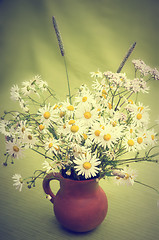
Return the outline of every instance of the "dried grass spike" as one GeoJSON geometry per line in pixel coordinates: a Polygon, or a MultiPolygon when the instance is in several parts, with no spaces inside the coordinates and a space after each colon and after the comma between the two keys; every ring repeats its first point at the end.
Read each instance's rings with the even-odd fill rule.
{"type": "Polygon", "coordinates": [[[62,41],[62,40],[58,26],[56,20],[54,16],[52,18],[53,24],[57,38],[60,50],[62,56],[64,56],[64,47],[62,41]]]}

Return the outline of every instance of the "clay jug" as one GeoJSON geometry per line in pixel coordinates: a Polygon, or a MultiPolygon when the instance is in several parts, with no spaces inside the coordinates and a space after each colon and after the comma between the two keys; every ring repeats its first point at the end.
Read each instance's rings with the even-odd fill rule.
{"type": "Polygon", "coordinates": [[[105,193],[99,185],[97,179],[92,179],[80,181],[76,180],[72,180],[67,178],[62,177],[60,173],[50,173],[44,178],[43,183],[43,188],[45,193],[51,196],[50,201],[53,203],[55,216],[60,223],[62,225],[66,228],[72,231],[79,232],[84,232],[92,230],[102,223],[106,216],[108,207],[108,203],[107,198],[105,193]],[[56,195],[54,195],[51,189],[49,184],[51,180],[58,180],[60,183],[60,188],[56,195]]]}

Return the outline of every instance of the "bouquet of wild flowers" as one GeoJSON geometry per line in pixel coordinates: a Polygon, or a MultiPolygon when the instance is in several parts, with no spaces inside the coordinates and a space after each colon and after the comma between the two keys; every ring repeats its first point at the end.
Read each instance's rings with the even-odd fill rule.
{"type": "MultiPolygon", "coordinates": [[[[85,84],[80,86],[76,94],[73,97],[70,92],[69,80],[67,75],[69,94],[68,98],[61,102],[57,100],[53,91],[46,82],[42,80],[40,76],[36,76],[30,81],[23,82],[21,89],[15,84],[11,89],[11,99],[20,103],[21,111],[5,111],[0,122],[0,132],[5,135],[6,143],[6,161],[3,163],[6,167],[10,158],[12,163],[17,158],[22,157],[24,150],[28,148],[44,157],[43,166],[41,170],[36,170],[33,176],[28,178],[22,178],[20,174],[13,175],[14,185],[21,191],[23,184],[26,182],[29,188],[35,185],[36,179],[43,177],[51,171],[55,172],[60,171],[63,177],[78,180],[86,180],[92,178],[104,178],[108,176],[114,177],[118,184],[125,184],[132,185],[136,180],[136,172],[129,168],[130,163],[143,161],[154,162],[158,162],[157,157],[159,153],[152,153],[152,151],[157,145],[157,132],[149,126],[149,108],[142,103],[137,101],[137,97],[139,93],[148,93],[149,89],[147,82],[151,79],[159,80],[159,71],[148,66],[141,60],[133,60],[135,79],[129,79],[126,74],[120,72],[125,62],[135,46],[135,43],[130,49],[116,73],[109,71],[103,73],[99,71],[90,73],[93,80],[92,89],[89,89],[85,84]],[[125,154],[130,152],[134,154],[134,157],[124,158],[125,154]],[[31,104],[37,109],[32,112],[31,104]],[[53,103],[50,102],[52,97],[53,103]],[[142,157],[140,151],[143,153],[142,157]]],[[[64,57],[64,52],[55,19],[53,19],[55,30],[57,35],[62,56],[64,57]]]]}

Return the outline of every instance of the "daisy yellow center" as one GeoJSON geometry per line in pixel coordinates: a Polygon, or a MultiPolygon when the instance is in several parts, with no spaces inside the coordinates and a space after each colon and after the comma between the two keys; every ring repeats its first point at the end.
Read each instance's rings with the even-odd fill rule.
{"type": "Polygon", "coordinates": [[[31,140],[32,140],[32,136],[30,135],[28,135],[28,139],[31,140]]]}
{"type": "Polygon", "coordinates": [[[46,111],[48,112],[45,112],[43,116],[44,116],[45,119],[49,119],[50,117],[50,112],[46,111]]]}
{"type": "Polygon", "coordinates": [[[124,178],[127,179],[131,176],[127,173],[126,173],[124,178]]]}
{"type": "Polygon", "coordinates": [[[84,133],[83,136],[85,140],[89,137],[86,136],[88,135],[84,133]]]}
{"type": "Polygon", "coordinates": [[[114,128],[117,124],[117,123],[115,120],[112,124],[114,128]]]}
{"type": "Polygon", "coordinates": [[[154,140],[155,138],[155,136],[153,135],[151,135],[151,139],[154,140]]]}
{"type": "Polygon", "coordinates": [[[18,152],[19,152],[19,148],[17,146],[13,146],[13,151],[18,152]]]}
{"type": "Polygon", "coordinates": [[[65,114],[66,113],[61,111],[60,114],[61,119],[65,114]]]}
{"type": "Polygon", "coordinates": [[[134,141],[131,139],[129,139],[127,143],[128,143],[129,146],[133,146],[134,145],[134,141]]]}
{"type": "Polygon", "coordinates": [[[106,128],[102,125],[99,126],[104,130],[106,128]]]}
{"type": "Polygon", "coordinates": [[[50,144],[49,142],[49,147],[50,149],[53,145],[52,141],[50,144]]]}
{"type": "Polygon", "coordinates": [[[25,130],[25,127],[22,127],[21,131],[22,131],[23,134],[25,130]]]}
{"type": "Polygon", "coordinates": [[[39,128],[41,131],[46,127],[44,125],[40,124],[39,127],[39,128]]]}
{"type": "Polygon", "coordinates": [[[133,129],[130,129],[130,133],[133,133],[133,129]]]}
{"type": "Polygon", "coordinates": [[[106,94],[102,94],[102,95],[106,100],[106,94]]]}
{"type": "Polygon", "coordinates": [[[138,111],[142,112],[141,111],[145,108],[141,107],[138,107],[138,111]]]}
{"type": "Polygon", "coordinates": [[[107,93],[105,89],[102,90],[102,94],[108,95],[107,94],[107,93]]]}
{"type": "Polygon", "coordinates": [[[66,125],[64,123],[63,128],[64,129],[66,129],[66,125]]]}
{"type": "Polygon", "coordinates": [[[143,141],[143,138],[142,137],[138,137],[137,140],[137,141],[140,145],[143,141]]]}
{"type": "Polygon", "coordinates": [[[105,136],[103,137],[105,141],[109,141],[111,139],[111,135],[109,134],[105,134],[107,135],[103,135],[105,136]]]}
{"type": "Polygon", "coordinates": [[[75,122],[76,121],[72,119],[67,123],[70,125],[74,124],[75,122]]]}
{"type": "Polygon", "coordinates": [[[100,130],[95,130],[94,134],[97,136],[99,136],[101,132],[100,130]]]}
{"type": "Polygon", "coordinates": [[[58,151],[60,148],[61,147],[57,146],[53,148],[56,148],[54,149],[58,151]]]}
{"type": "Polygon", "coordinates": [[[86,96],[82,98],[82,102],[86,102],[87,101],[87,97],[86,96]]]}
{"type": "Polygon", "coordinates": [[[71,105],[70,105],[66,108],[70,111],[73,111],[74,109],[75,108],[71,105]]]}
{"type": "Polygon", "coordinates": [[[127,101],[131,104],[133,104],[133,100],[132,101],[131,99],[127,101]]]}
{"type": "Polygon", "coordinates": [[[138,113],[137,116],[136,116],[139,121],[142,117],[142,114],[140,113],[138,113]]]}
{"type": "Polygon", "coordinates": [[[91,117],[91,113],[90,112],[86,112],[85,111],[84,116],[86,119],[90,119],[91,117]]]}
{"type": "Polygon", "coordinates": [[[91,167],[92,166],[90,162],[85,162],[83,165],[84,169],[89,170],[91,167]]]}
{"type": "Polygon", "coordinates": [[[108,103],[108,107],[111,111],[112,107],[111,103],[108,103]]]}
{"type": "Polygon", "coordinates": [[[58,107],[57,103],[53,108],[54,110],[58,108],[58,107]]]}
{"type": "Polygon", "coordinates": [[[76,133],[74,132],[78,132],[79,128],[77,125],[73,125],[72,127],[71,125],[71,132],[76,133]]]}

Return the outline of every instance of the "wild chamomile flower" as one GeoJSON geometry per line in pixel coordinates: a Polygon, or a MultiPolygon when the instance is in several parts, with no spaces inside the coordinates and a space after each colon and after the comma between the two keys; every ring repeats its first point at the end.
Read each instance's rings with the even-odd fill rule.
{"type": "Polygon", "coordinates": [[[16,136],[18,136],[20,138],[24,138],[24,137],[26,133],[30,134],[28,133],[32,131],[30,127],[27,126],[27,122],[25,119],[24,121],[20,121],[18,124],[18,125],[16,129],[16,136]]]}
{"type": "Polygon", "coordinates": [[[152,130],[147,130],[145,134],[145,140],[146,144],[153,146],[157,143],[158,139],[157,138],[157,133],[153,130],[155,129],[150,129],[152,130]]]}
{"type": "Polygon", "coordinates": [[[83,124],[87,126],[91,126],[92,124],[98,120],[98,111],[96,109],[92,109],[92,107],[88,104],[84,105],[79,105],[76,110],[75,114],[76,118],[80,120],[83,124]]]}
{"type": "Polygon", "coordinates": [[[135,125],[138,127],[142,127],[148,124],[149,122],[149,115],[147,111],[147,109],[145,109],[141,104],[140,106],[136,106],[136,110],[135,108],[134,111],[131,112],[133,123],[135,125]]]}
{"type": "Polygon", "coordinates": [[[7,120],[0,120],[0,131],[3,135],[7,136],[11,136],[12,134],[11,127],[10,126],[10,122],[7,120]]]}
{"type": "Polygon", "coordinates": [[[78,156],[80,157],[74,158],[76,159],[72,161],[76,164],[75,169],[76,170],[78,175],[82,175],[83,176],[87,179],[93,177],[94,177],[98,174],[99,170],[99,167],[97,167],[101,162],[95,157],[97,156],[90,154],[92,153],[87,152],[86,154],[80,155],[78,156]]]}
{"type": "Polygon", "coordinates": [[[79,155],[85,154],[87,151],[87,149],[85,147],[73,142],[72,142],[70,146],[71,149],[73,153],[74,157],[74,158],[79,157],[79,155]]]}
{"type": "Polygon", "coordinates": [[[78,142],[81,142],[83,138],[83,133],[85,133],[86,129],[85,131],[86,127],[78,120],[71,119],[69,120],[61,126],[57,130],[60,135],[66,139],[70,141],[74,140],[78,142]]]}
{"type": "Polygon", "coordinates": [[[105,124],[104,128],[101,133],[100,138],[99,144],[105,148],[106,148],[106,146],[109,148],[114,146],[114,145],[121,136],[122,135],[121,133],[121,129],[117,127],[116,128],[115,130],[113,126],[111,125],[113,124],[105,124]]]}
{"type": "Polygon", "coordinates": [[[50,106],[50,104],[46,105],[42,108],[39,109],[37,114],[42,118],[40,120],[41,124],[42,124],[47,126],[51,124],[52,121],[55,122],[57,118],[57,116],[54,108],[50,106]]]}
{"type": "Polygon", "coordinates": [[[89,137],[91,140],[92,141],[96,143],[100,143],[101,141],[101,134],[102,130],[106,129],[105,128],[102,120],[101,122],[97,122],[91,126],[91,128],[89,130],[89,137]]]}
{"type": "Polygon", "coordinates": [[[36,75],[33,79],[32,85],[35,81],[35,83],[39,90],[43,91],[42,92],[47,90],[48,84],[47,82],[42,80],[41,77],[42,76],[36,75]]]}
{"type": "Polygon", "coordinates": [[[96,102],[93,95],[91,93],[88,89],[84,88],[81,89],[83,90],[79,90],[78,94],[75,98],[75,103],[77,103],[83,105],[87,104],[94,105],[96,102]]]}
{"type": "Polygon", "coordinates": [[[133,185],[134,183],[134,181],[137,175],[135,170],[134,170],[130,168],[125,168],[122,170],[115,170],[114,169],[113,174],[115,177],[115,181],[117,185],[133,185]]]}
{"type": "Polygon", "coordinates": [[[25,131],[24,136],[21,140],[23,144],[24,144],[26,149],[29,148],[31,148],[37,145],[39,141],[36,136],[36,135],[31,132],[26,132],[25,131]]]}
{"type": "Polygon", "coordinates": [[[10,96],[12,100],[16,101],[20,99],[21,99],[20,94],[20,90],[18,86],[19,85],[13,85],[13,87],[11,87],[10,94],[12,96],[10,96]]]}
{"type": "Polygon", "coordinates": [[[95,72],[90,72],[92,78],[103,78],[103,73],[99,71],[99,69],[95,72]]]}
{"type": "Polygon", "coordinates": [[[14,174],[12,178],[14,183],[13,186],[15,186],[17,190],[22,191],[22,188],[24,183],[21,175],[19,174],[14,174]]]}
{"type": "Polygon", "coordinates": [[[123,139],[122,143],[126,150],[127,151],[134,151],[132,152],[136,151],[137,147],[137,141],[136,137],[132,136],[131,134],[127,134],[123,139]]]}
{"type": "Polygon", "coordinates": [[[68,99],[67,100],[61,103],[61,105],[62,105],[60,109],[61,111],[62,112],[66,114],[66,116],[70,117],[74,117],[73,116],[75,112],[75,106],[71,104],[70,103],[68,99]]]}
{"type": "Polygon", "coordinates": [[[44,170],[45,168],[46,173],[51,172],[49,171],[54,171],[55,169],[53,166],[53,162],[49,162],[45,160],[44,163],[42,163],[44,170]]]}
{"type": "Polygon", "coordinates": [[[18,158],[17,159],[21,157],[22,155],[22,150],[23,152],[22,148],[22,145],[20,141],[15,139],[12,141],[7,141],[6,144],[6,150],[9,155],[14,158],[18,158]]]}
{"type": "Polygon", "coordinates": [[[22,82],[22,85],[25,86],[21,88],[21,91],[23,95],[27,96],[33,93],[37,93],[35,86],[33,83],[33,80],[29,80],[31,81],[26,81],[22,82]]]}
{"type": "Polygon", "coordinates": [[[51,139],[46,139],[45,142],[45,151],[46,149],[47,153],[52,154],[55,153],[53,154],[57,154],[57,152],[58,152],[60,148],[59,147],[59,141],[54,138],[49,138],[51,139]]]}

